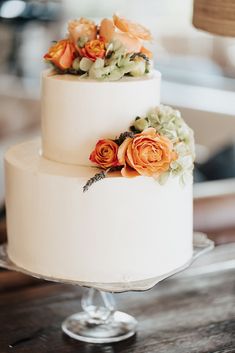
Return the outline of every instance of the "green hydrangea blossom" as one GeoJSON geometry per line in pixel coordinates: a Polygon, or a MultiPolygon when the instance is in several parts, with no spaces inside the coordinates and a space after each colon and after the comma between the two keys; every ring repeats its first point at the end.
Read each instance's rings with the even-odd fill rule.
{"type": "Polygon", "coordinates": [[[88,58],[84,58],[80,59],[76,58],[73,63],[72,68],[75,74],[77,73],[81,75],[86,76],[92,79],[102,80],[106,80],[115,81],[121,79],[123,76],[128,75],[136,77],[146,75],[150,70],[150,62],[145,55],[140,54],[142,53],[134,54],[127,54],[125,47],[121,43],[117,41],[113,41],[107,45],[106,51],[106,55],[104,59],[98,59],[94,62],[88,58]]]}

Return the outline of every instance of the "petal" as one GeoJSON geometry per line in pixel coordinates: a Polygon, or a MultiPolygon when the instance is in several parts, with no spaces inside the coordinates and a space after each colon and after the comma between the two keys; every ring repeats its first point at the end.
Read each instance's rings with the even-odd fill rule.
{"type": "Polygon", "coordinates": [[[107,19],[103,19],[100,26],[100,33],[99,31],[100,37],[102,37],[106,42],[110,42],[113,38],[113,36],[115,31],[115,27],[112,21],[112,20],[107,19]]]}
{"type": "Polygon", "coordinates": [[[149,176],[149,177],[153,175],[152,171],[150,169],[139,166],[135,166],[136,171],[141,175],[144,176],[149,176]]]}
{"type": "Polygon", "coordinates": [[[139,174],[136,170],[135,170],[126,165],[126,166],[122,168],[121,173],[123,177],[132,178],[140,175],[139,174]]]}
{"type": "Polygon", "coordinates": [[[153,53],[148,49],[142,46],[140,50],[141,53],[145,55],[150,59],[152,59],[153,55],[153,53]]]}
{"type": "Polygon", "coordinates": [[[73,58],[73,52],[70,46],[70,44],[67,44],[64,52],[59,61],[59,65],[64,69],[65,69],[69,68],[72,64],[73,58]]]}
{"type": "Polygon", "coordinates": [[[121,165],[125,165],[126,161],[125,159],[126,153],[126,151],[130,142],[132,141],[132,138],[129,137],[125,139],[123,143],[119,146],[118,153],[118,158],[119,162],[121,165]]]}
{"type": "Polygon", "coordinates": [[[137,38],[144,40],[151,40],[151,35],[150,31],[143,26],[137,23],[132,22],[124,18],[122,18],[114,14],[113,19],[115,25],[119,30],[123,32],[127,32],[131,35],[137,38]]]}
{"type": "Polygon", "coordinates": [[[149,135],[151,137],[158,137],[159,135],[157,133],[155,128],[150,127],[150,128],[145,129],[141,134],[138,134],[138,136],[141,135],[149,135]]]}
{"type": "Polygon", "coordinates": [[[126,155],[127,162],[131,167],[135,169],[135,167],[138,162],[138,152],[136,152],[136,149],[134,145],[134,140],[133,143],[129,145],[127,150],[126,155]]]}
{"type": "Polygon", "coordinates": [[[113,16],[113,20],[116,27],[120,30],[124,32],[128,32],[129,26],[129,21],[116,15],[115,13],[113,16]]]}

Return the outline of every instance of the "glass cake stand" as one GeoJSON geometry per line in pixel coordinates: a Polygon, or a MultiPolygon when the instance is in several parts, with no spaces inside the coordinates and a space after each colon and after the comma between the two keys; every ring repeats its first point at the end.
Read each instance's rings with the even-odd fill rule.
{"type": "Polygon", "coordinates": [[[200,256],[213,249],[215,243],[208,239],[206,235],[202,233],[194,233],[193,242],[194,249],[192,258],[182,266],[164,275],[146,280],[124,283],[89,283],[49,277],[30,272],[17,266],[11,262],[7,254],[7,249],[6,244],[0,246],[0,267],[20,272],[37,278],[64,283],[78,285],[89,288],[84,288],[84,293],[81,302],[83,311],[72,315],[65,319],[62,325],[63,332],[72,338],[78,340],[91,343],[108,343],[121,341],[133,336],[136,332],[137,326],[137,322],[135,318],[125,313],[116,310],[115,304],[113,296],[110,292],[139,291],[144,291],[149,289],[161,281],[187,268],[200,256]]]}

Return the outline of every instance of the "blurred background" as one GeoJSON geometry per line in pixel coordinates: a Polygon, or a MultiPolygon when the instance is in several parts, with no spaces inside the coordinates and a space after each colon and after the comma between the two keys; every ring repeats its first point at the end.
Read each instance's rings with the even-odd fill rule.
{"type": "Polygon", "coordinates": [[[228,230],[224,238],[235,239],[234,233],[230,231],[235,225],[235,202],[233,197],[235,190],[235,38],[215,35],[198,30],[192,26],[193,0],[98,0],[35,1],[19,0],[0,0],[0,108],[0,210],[4,211],[3,153],[9,145],[31,138],[40,133],[40,74],[45,65],[42,58],[52,41],[62,38],[66,32],[66,23],[70,18],[89,17],[97,20],[104,17],[111,17],[115,11],[152,29],[154,40],[152,44],[155,60],[155,67],[162,72],[162,103],[171,105],[181,110],[184,118],[194,128],[197,145],[197,162],[195,170],[195,229],[216,232],[221,225],[228,230]]]}

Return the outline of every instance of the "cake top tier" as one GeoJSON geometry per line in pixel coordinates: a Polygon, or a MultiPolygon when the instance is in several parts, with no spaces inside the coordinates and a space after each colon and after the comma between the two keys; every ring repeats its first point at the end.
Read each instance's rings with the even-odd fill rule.
{"type": "Polygon", "coordinates": [[[44,56],[44,58],[47,62],[51,63],[56,73],[77,75],[81,77],[88,77],[92,79],[103,80],[110,80],[115,81],[120,79],[124,76],[137,77],[143,76],[147,74],[151,71],[151,66],[152,52],[143,45],[152,39],[150,31],[141,25],[130,21],[124,18],[114,15],[112,19],[104,19],[98,24],[88,19],[82,18],[69,21],[68,26],[68,32],[65,38],[55,42],[44,56]]]}

